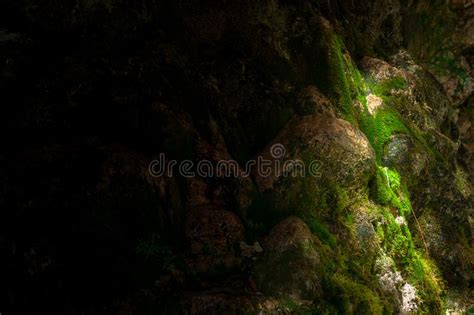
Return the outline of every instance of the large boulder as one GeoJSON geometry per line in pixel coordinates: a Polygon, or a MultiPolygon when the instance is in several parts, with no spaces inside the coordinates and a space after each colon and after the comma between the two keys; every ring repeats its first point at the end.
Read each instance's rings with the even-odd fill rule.
{"type": "MultiPolygon", "coordinates": [[[[306,164],[307,176],[318,177],[335,182],[347,189],[356,189],[364,187],[373,171],[375,158],[373,150],[364,134],[348,122],[334,117],[323,115],[314,115],[293,119],[262,153],[262,157],[273,162],[279,160],[283,166],[287,160],[300,160],[306,164]],[[319,161],[321,167],[317,173],[310,169],[310,163],[319,161]],[[278,147],[283,148],[282,154],[273,151],[278,147]]],[[[256,180],[259,187],[262,191],[275,188],[286,174],[275,168],[270,176],[257,173],[256,180]]],[[[290,175],[299,175],[292,172],[290,175]]]]}
{"type": "Polygon", "coordinates": [[[317,212],[333,210],[337,207],[343,207],[345,202],[357,198],[362,190],[366,189],[368,182],[374,171],[375,165],[375,156],[374,151],[364,134],[348,122],[332,116],[321,114],[294,118],[288,124],[257,158],[271,162],[271,172],[265,173],[263,169],[255,172],[256,183],[263,196],[257,200],[259,206],[262,198],[264,207],[252,208],[254,216],[270,209],[274,209],[273,213],[269,213],[262,218],[267,219],[272,218],[276,220],[292,214],[296,214],[306,219],[317,212]]]}
{"type": "Polygon", "coordinates": [[[185,230],[188,247],[188,253],[186,261],[190,270],[200,273],[210,273],[222,271],[238,266],[240,260],[236,251],[240,242],[244,239],[244,227],[238,217],[232,212],[214,206],[206,205],[189,210],[186,216],[185,230]]]}
{"type": "Polygon", "coordinates": [[[296,217],[289,217],[275,226],[267,237],[263,240],[264,255],[257,263],[253,271],[255,276],[258,289],[262,291],[265,295],[282,298],[286,297],[290,297],[298,301],[312,300],[321,295],[322,291],[321,257],[318,251],[320,244],[319,240],[311,233],[307,225],[300,219],[296,217]]]}

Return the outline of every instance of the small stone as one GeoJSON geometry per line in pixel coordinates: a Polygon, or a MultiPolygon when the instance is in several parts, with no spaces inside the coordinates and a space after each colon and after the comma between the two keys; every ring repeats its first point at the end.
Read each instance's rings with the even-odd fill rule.
{"type": "Polygon", "coordinates": [[[373,94],[369,94],[367,97],[367,102],[368,110],[371,115],[374,115],[376,111],[379,107],[383,106],[383,100],[379,97],[373,94]]]}
{"type": "Polygon", "coordinates": [[[406,223],[405,219],[403,219],[405,218],[401,216],[397,216],[395,220],[398,225],[400,226],[404,226],[406,223]]]}

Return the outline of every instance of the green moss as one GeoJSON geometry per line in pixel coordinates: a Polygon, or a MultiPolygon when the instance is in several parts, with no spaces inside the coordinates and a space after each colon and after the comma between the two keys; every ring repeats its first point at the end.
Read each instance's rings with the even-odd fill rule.
{"type": "Polygon", "coordinates": [[[344,118],[350,122],[358,126],[364,132],[375,151],[378,163],[381,161],[384,146],[394,133],[412,133],[397,110],[390,106],[383,106],[377,109],[373,117],[370,113],[369,114],[366,96],[371,93],[382,98],[386,105],[390,104],[392,100],[391,95],[392,90],[402,89],[406,88],[407,83],[403,77],[397,77],[378,83],[364,78],[351,59],[344,55],[344,45],[340,37],[333,36],[330,41],[331,45],[330,58],[332,91],[338,103],[339,110],[344,118]],[[364,109],[356,113],[354,106],[355,101],[360,103],[364,109]]]}
{"type": "Polygon", "coordinates": [[[337,186],[335,186],[336,200],[336,210],[339,214],[340,213],[350,205],[353,201],[350,197],[348,191],[345,189],[341,187],[337,186]]]}
{"type": "Polygon", "coordinates": [[[379,234],[384,248],[390,257],[394,257],[398,268],[403,272],[408,281],[414,285],[417,289],[418,295],[421,299],[421,308],[424,312],[435,313],[441,310],[442,306],[441,294],[442,284],[438,278],[436,266],[423,256],[415,247],[410,231],[406,225],[401,226],[396,222],[392,213],[386,208],[380,208],[384,218],[384,225],[378,227],[377,233],[379,234]]]}
{"type": "Polygon", "coordinates": [[[317,218],[313,217],[314,218],[306,218],[307,223],[308,221],[308,226],[313,234],[317,236],[322,242],[328,245],[332,248],[335,248],[337,244],[337,240],[335,236],[329,232],[329,231],[326,224],[320,222],[317,218]]]}
{"type": "MultiPolygon", "coordinates": [[[[371,187],[371,195],[380,206],[379,213],[383,218],[383,223],[376,226],[376,237],[390,257],[394,258],[398,268],[417,289],[421,300],[421,310],[426,312],[441,311],[440,284],[436,277],[436,267],[423,257],[415,246],[408,225],[396,223],[395,216],[408,217],[412,212],[410,198],[405,179],[395,170],[380,166],[384,147],[393,134],[400,133],[408,134],[418,141],[433,154],[436,153],[427,146],[423,136],[416,130],[412,130],[393,105],[400,101],[391,91],[406,88],[405,78],[399,77],[381,82],[375,82],[362,76],[352,61],[343,56],[343,44],[339,38],[333,40],[332,69],[334,89],[342,116],[356,125],[364,132],[375,151],[377,168],[371,187]],[[376,109],[374,113],[369,113],[366,95],[373,94],[383,99],[384,105],[376,109]],[[359,102],[363,107],[354,112],[354,101],[359,102]]],[[[368,284],[371,278],[361,266],[366,265],[362,258],[353,259],[351,254],[337,254],[335,265],[341,271],[330,279],[331,285],[341,303],[341,312],[354,311],[366,313],[382,313],[383,307],[380,298],[367,287],[356,282],[347,276],[349,272],[368,284]]],[[[327,201],[338,214],[347,207],[346,192],[327,186],[327,201]]],[[[331,239],[320,226],[313,224],[312,231],[323,239],[331,239]]],[[[350,224],[350,215],[344,219],[350,224]]],[[[464,182],[459,180],[459,187],[464,182]]]]}
{"type": "Polygon", "coordinates": [[[368,111],[366,95],[371,93],[382,98],[386,104],[390,104],[391,100],[391,91],[395,89],[402,89],[406,88],[406,82],[404,78],[400,77],[396,77],[376,84],[373,80],[366,81],[352,61],[344,56],[343,51],[343,44],[341,38],[335,37],[332,40],[331,62],[333,92],[336,96],[339,105],[339,109],[345,119],[354,124],[358,125],[360,129],[364,132],[375,151],[377,159],[380,163],[384,146],[394,133],[411,133],[410,129],[406,126],[403,119],[395,109],[389,106],[384,106],[376,110],[374,117],[368,111]],[[357,100],[364,108],[356,116],[354,110],[354,104],[357,100]]]}
{"type": "Polygon", "coordinates": [[[341,313],[372,314],[382,314],[384,308],[378,295],[377,295],[364,285],[356,282],[352,279],[343,274],[337,273],[331,277],[332,289],[335,294],[338,301],[337,304],[341,313]]]}
{"type": "Polygon", "coordinates": [[[395,218],[388,208],[382,206],[381,210],[384,220],[383,231],[384,229],[384,241],[383,245],[386,252],[392,257],[396,257],[398,262],[403,262],[407,256],[411,251],[413,245],[408,242],[409,238],[407,238],[406,230],[401,228],[399,224],[395,220],[395,218]]]}
{"type": "Polygon", "coordinates": [[[472,193],[472,187],[470,183],[468,178],[468,174],[461,168],[460,167],[456,167],[455,174],[455,182],[457,190],[466,198],[468,198],[472,193]]]}
{"type": "Polygon", "coordinates": [[[392,200],[395,197],[393,192],[389,185],[388,178],[386,175],[385,168],[377,166],[375,178],[375,182],[372,186],[372,195],[376,201],[380,204],[384,205],[388,205],[392,204],[392,200]]]}
{"type": "Polygon", "coordinates": [[[407,84],[405,79],[397,75],[396,77],[380,82],[369,81],[367,84],[367,92],[378,96],[384,99],[384,100],[388,100],[391,95],[392,90],[406,89],[407,84]]]}
{"type": "MultiPolygon", "coordinates": [[[[421,299],[421,311],[429,312],[440,310],[440,301],[441,287],[436,276],[436,267],[425,258],[415,246],[408,225],[397,222],[395,218],[400,215],[406,222],[412,211],[411,204],[406,182],[396,170],[380,166],[384,147],[394,133],[405,133],[424,144],[423,139],[418,132],[413,130],[393,106],[400,99],[393,97],[392,90],[406,88],[406,81],[400,77],[380,83],[376,83],[364,78],[350,58],[345,56],[342,40],[330,34],[331,51],[330,55],[330,82],[332,97],[338,101],[338,110],[342,117],[356,125],[364,132],[376,153],[376,172],[370,185],[371,198],[379,204],[378,211],[374,214],[383,220],[375,227],[376,237],[384,251],[395,260],[397,270],[401,271],[404,278],[415,286],[421,299]],[[378,108],[371,114],[368,110],[366,96],[369,92],[383,98],[384,105],[378,108]],[[363,105],[360,109],[354,107],[355,101],[363,105]]],[[[291,215],[299,216],[307,223],[312,233],[322,241],[319,249],[325,253],[321,262],[324,273],[324,290],[328,292],[329,299],[317,303],[320,311],[337,309],[340,313],[353,312],[379,314],[385,311],[389,313],[393,301],[377,294],[379,285],[372,273],[373,253],[361,256],[353,250],[345,238],[354,238],[352,231],[354,218],[348,210],[352,204],[363,198],[364,192],[349,192],[330,180],[307,178],[285,178],[281,183],[284,196],[277,192],[262,195],[254,201],[254,207],[249,214],[258,227],[268,230],[278,222],[291,215]],[[340,228],[335,234],[331,233],[330,226],[335,226],[335,221],[340,228]]],[[[300,253],[295,252],[277,258],[262,270],[283,267],[280,271],[272,271],[271,280],[277,272],[283,278],[289,274],[284,269],[300,253]]],[[[286,309],[303,313],[302,309],[297,309],[297,303],[290,299],[283,299],[282,306],[286,309]]],[[[279,279],[281,285],[290,279],[279,279]]]]}
{"type": "Polygon", "coordinates": [[[384,169],[385,173],[386,176],[388,180],[388,184],[392,189],[396,189],[397,190],[401,188],[401,180],[400,176],[397,171],[391,170],[385,167],[384,169]]]}
{"type": "Polygon", "coordinates": [[[402,119],[398,112],[394,109],[389,107],[384,107],[377,110],[374,116],[368,114],[360,116],[359,125],[361,129],[365,134],[373,147],[375,152],[377,160],[380,164],[382,157],[384,145],[389,141],[392,134],[397,133],[409,133],[408,129],[402,121],[402,119]]]}
{"type": "Polygon", "coordinates": [[[349,80],[350,76],[346,75],[350,72],[351,66],[348,65],[343,53],[343,43],[341,39],[333,34],[331,34],[328,40],[330,44],[329,60],[330,66],[330,78],[333,97],[337,100],[339,105],[338,108],[343,117],[350,122],[355,122],[353,115],[353,105],[350,81],[349,80]]]}
{"type": "Polygon", "coordinates": [[[411,263],[409,269],[410,276],[409,281],[413,282],[419,290],[418,294],[421,301],[421,310],[425,312],[434,313],[440,313],[444,306],[444,304],[441,297],[443,285],[439,277],[436,266],[428,259],[424,258],[421,254],[417,253],[412,256],[411,263]]]}
{"type": "Polygon", "coordinates": [[[377,166],[376,176],[373,184],[372,185],[372,195],[377,202],[382,205],[390,206],[398,210],[399,214],[405,216],[409,215],[412,210],[409,197],[405,183],[401,182],[400,174],[394,170],[389,169],[386,167],[377,166]]]}
{"type": "Polygon", "coordinates": [[[280,301],[280,306],[287,311],[297,311],[300,307],[300,306],[294,299],[290,297],[287,297],[280,301]]]}
{"type": "Polygon", "coordinates": [[[366,83],[361,85],[357,96],[359,101],[365,109],[359,113],[358,118],[359,128],[364,132],[375,151],[377,161],[380,165],[384,147],[394,134],[400,133],[409,135],[413,139],[422,145],[425,150],[437,161],[442,163],[446,162],[445,158],[435,149],[429,144],[430,134],[425,134],[416,126],[406,121],[398,112],[397,108],[403,108],[402,104],[408,101],[402,96],[393,96],[392,90],[405,89],[407,84],[404,78],[400,77],[396,77],[380,82],[374,82],[372,78],[368,78],[366,83]],[[369,114],[366,94],[371,93],[379,97],[383,100],[384,105],[376,109],[373,115],[369,114]]]}
{"type": "Polygon", "coordinates": [[[383,243],[385,240],[385,234],[383,229],[382,224],[378,223],[375,229],[378,241],[381,243],[383,243]]]}

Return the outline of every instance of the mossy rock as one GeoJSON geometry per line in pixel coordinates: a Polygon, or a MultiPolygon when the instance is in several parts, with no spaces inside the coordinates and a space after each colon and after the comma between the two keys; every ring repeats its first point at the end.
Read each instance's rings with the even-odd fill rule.
{"type": "Polygon", "coordinates": [[[366,203],[350,208],[351,212],[350,216],[353,222],[354,235],[357,242],[358,247],[359,251],[366,255],[375,253],[378,249],[378,242],[376,232],[374,227],[377,217],[377,210],[375,204],[370,203],[366,203]]]}
{"type": "Polygon", "coordinates": [[[266,295],[282,298],[291,296],[294,300],[301,301],[313,300],[322,295],[322,260],[320,250],[321,244],[317,238],[313,235],[308,227],[300,218],[294,217],[289,217],[274,227],[262,243],[264,250],[264,254],[257,263],[253,271],[258,288],[266,295]]]}
{"type": "MultiPolygon", "coordinates": [[[[358,199],[367,186],[369,181],[375,170],[375,157],[374,152],[367,139],[359,130],[346,121],[328,115],[312,115],[292,119],[288,124],[260,155],[264,159],[272,162],[273,168],[270,175],[256,173],[255,177],[257,185],[266,201],[266,212],[275,209],[274,215],[279,216],[278,212],[288,215],[296,214],[302,217],[313,217],[316,213],[326,212],[330,209],[341,210],[350,203],[358,199]],[[285,168],[287,161],[300,161],[304,166],[304,173],[285,168]],[[277,156],[271,152],[276,148],[284,149],[277,156]]],[[[259,213],[252,213],[257,218],[259,213]]]]}
{"type": "MultiPolygon", "coordinates": [[[[368,87],[370,92],[382,98],[384,102],[395,110],[400,113],[401,117],[415,126],[420,130],[424,132],[429,132],[435,130],[446,116],[446,100],[439,101],[436,109],[441,118],[435,119],[433,112],[432,103],[427,100],[432,100],[435,96],[429,96],[425,87],[430,84],[425,83],[427,78],[421,76],[425,73],[420,70],[414,73],[393,66],[384,61],[374,58],[365,57],[362,62],[363,68],[368,76],[368,87]]],[[[439,91],[430,91],[430,95],[438,92],[439,99],[439,91]]]]}
{"type": "Polygon", "coordinates": [[[403,176],[409,179],[412,177],[419,176],[421,173],[429,164],[430,156],[426,149],[410,136],[405,134],[395,134],[390,137],[389,142],[384,147],[382,159],[382,165],[391,169],[396,169],[403,176]]]}

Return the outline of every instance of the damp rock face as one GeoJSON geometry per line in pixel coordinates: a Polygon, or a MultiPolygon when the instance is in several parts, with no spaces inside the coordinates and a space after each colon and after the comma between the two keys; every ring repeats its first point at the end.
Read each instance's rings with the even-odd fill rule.
{"type": "Polygon", "coordinates": [[[376,233],[374,227],[374,223],[377,222],[376,217],[376,212],[373,210],[375,206],[370,204],[366,205],[363,204],[358,206],[350,209],[354,216],[354,224],[355,238],[357,242],[357,249],[361,251],[362,253],[367,254],[375,252],[378,250],[378,246],[376,238],[376,233]]]}

